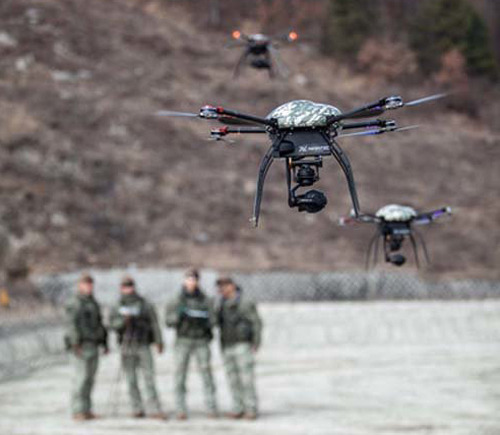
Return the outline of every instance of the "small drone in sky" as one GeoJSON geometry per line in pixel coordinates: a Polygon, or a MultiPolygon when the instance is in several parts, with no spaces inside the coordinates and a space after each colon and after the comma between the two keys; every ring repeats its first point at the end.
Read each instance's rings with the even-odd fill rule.
{"type": "Polygon", "coordinates": [[[423,237],[420,233],[414,226],[429,224],[443,216],[451,214],[451,210],[448,206],[428,212],[418,213],[411,207],[393,204],[384,206],[373,215],[365,214],[359,217],[340,218],[339,224],[344,225],[354,223],[371,223],[377,225],[377,229],[368,246],[366,257],[366,268],[369,269],[371,265],[375,266],[378,260],[379,246],[379,241],[383,240],[383,249],[386,262],[398,266],[402,266],[406,261],[406,257],[400,253],[405,239],[408,238],[411,243],[417,267],[420,267],[417,238],[420,242],[427,264],[430,262],[427,248],[423,237]]]}
{"type": "Polygon", "coordinates": [[[246,63],[250,66],[256,69],[267,69],[270,77],[273,78],[277,73],[285,78],[288,74],[288,69],[281,59],[279,52],[279,43],[275,41],[292,42],[298,40],[298,34],[292,31],[285,35],[274,38],[260,33],[247,35],[238,30],[232,31],[233,42],[227,45],[228,48],[237,47],[245,47],[238,61],[234,70],[233,77],[238,77],[242,66],[246,63]]]}
{"type": "Polygon", "coordinates": [[[218,121],[228,125],[211,130],[211,137],[216,140],[220,140],[231,134],[267,134],[271,142],[271,146],[262,159],[258,174],[252,221],[257,227],[259,218],[265,180],[270,167],[275,159],[282,159],[285,163],[289,207],[310,213],[317,213],[327,205],[327,199],[324,193],[315,188],[299,194],[299,189],[312,187],[320,178],[319,171],[323,164],[323,157],[333,156],[345,174],[355,216],[360,217],[361,213],[352,169],[348,157],[338,144],[337,139],[348,136],[377,135],[389,132],[403,131],[416,126],[398,128],[394,120],[384,119],[359,120],[365,118],[372,118],[382,114],[386,111],[419,104],[441,98],[446,94],[438,94],[405,103],[400,96],[390,96],[344,113],[334,106],[303,100],[290,101],[276,108],[265,117],[246,114],[220,107],[210,106],[203,106],[198,113],[159,111],[155,115],[200,118],[206,120],[218,121]]]}

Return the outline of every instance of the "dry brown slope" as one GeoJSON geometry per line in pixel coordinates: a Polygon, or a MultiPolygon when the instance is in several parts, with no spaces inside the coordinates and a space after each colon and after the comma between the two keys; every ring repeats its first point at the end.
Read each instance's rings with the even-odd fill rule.
{"type": "MultiPolygon", "coordinates": [[[[338,168],[330,161],[322,171],[322,183],[330,199],[326,211],[317,215],[304,215],[288,209],[282,166],[277,164],[270,173],[264,201],[261,229],[255,231],[249,224],[256,171],[267,141],[238,138],[234,144],[206,142],[208,124],[180,120],[159,120],[150,115],[159,108],[195,110],[203,103],[215,103],[263,114],[284,101],[300,98],[331,102],[345,108],[395,91],[414,97],[434,89],[407,89],[397,84],[383,86],[298,46],[283,53],[293,72],[290,81],[270,82],[265,75],[246,70],[241,80],[229,80],[237,52],[220,50],[225,36],[197,30],[180,8],[165,8],[161,2],[125,0],[9,0],[0,4],[0,30],[11,37],[11,43],[0,45],[0,158],[2,173],[0,180],[0,219],[17,245],[25,246],[34,268],[59,270],[90,265],[106,266],[133,262],[142,265],[182,265],[192,262],[208,266],[243,269],[288,267],[312,270],[360,267],[371,228],[344,229],[336,227],[336,218],[350,209],[346,186],[338,168]]],[[[450,222],[427,231],[436,273],[497,277],[499,260],[498,135],[459,114],[439,111],[443,104],[397,114],[402,123],[425,123],[427,128],[389,137],[349,139],[343,142],[353,164],[363,209],[371,211],[386,203],[399,202],[423,208],[451,205],[459,212],[450,222]]]]}

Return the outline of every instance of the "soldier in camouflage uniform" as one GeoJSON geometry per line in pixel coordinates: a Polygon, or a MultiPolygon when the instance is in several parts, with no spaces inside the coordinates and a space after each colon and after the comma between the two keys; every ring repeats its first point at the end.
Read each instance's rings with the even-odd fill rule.
{"type": "Polygon", "coordinates": [[[151,417],[164,420],[167,416],[162,412],[161,405],[155,384],[155,376],[154,363],[150,347],[154,343],[160,355],[163,351],[164,347],[160,328],[154,307],[144,298],[137,293],[134,280],[128,276],[122,280],[120,289],[121,295],[119,303],[112,311],[110,317],[110,327],[117,332],[121,350],[121,362],[127,381],[134,418],[145,418],[145,411],[138,383],[138,371],[141,370],[145,380],[146,400],[152,412],[151,417]]]}
{"type": "Polygon", "coordinates": [[[196,360],[203,379],[206,406],[210,417],[216,418],[218,414],[215,395],[216,390],[211,367],[211,361],[210,342],[213,338],[212,329],[215,324],[215,316],[212,300],[205,295],[199,288],[199,273],[195,270],[191,270],[186,273],[183,286],[178,296],[167,305],[166,314],[166,325],[176,329],[175,357],[175,390],[177,414],[178,419],[183,420],[187,418],[186,394],[186,381],[190,359],[193,355],[196,360]]]}
{"type": "Polygon", "coordinates": [[[234,404],[233,412],[227,415],[232,418],[244,418],[252,420],[257,419],[258,404],[255,383],[255,360],[254,355],[260,347],[261,339],[262,323],[254,303],[244,298],[241,289],[237,287],[231,278],[225,277],[217,279],[217,285],[222,298],[217,314],[224,364],[234,404]]]}
{"type": "Polygon", "coordinates": [[[78,291],[76,296],[70,300],[66,307],[67,317],[67,331],[65,335],[65,345],[70,352],[75,371],[72,394],[72,412],[74,420],[87,420],[95,418],[92,409],[91,395],[98,366],[99,354],[99,346],[104,347],[104,353],[108,353],[107,338],[107,332],[103,324],[99,305],[93,296],[94,282],[90,275],[84,274],[78,282],[78,291]]]}

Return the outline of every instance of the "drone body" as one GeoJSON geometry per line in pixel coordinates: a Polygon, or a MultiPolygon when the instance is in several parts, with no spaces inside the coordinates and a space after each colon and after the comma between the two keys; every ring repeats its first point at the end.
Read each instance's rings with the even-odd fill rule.
{"type": "Polygon", "coordinates": [[[285,164],[289,207],[310,213],[317,213],[327,205],[327,199],[323,192],[313,189],[300,194],[298,189],[312,187],[319,179],[319,170],[323,165],[323,158],[333,156],[344,173],[348,187],[355,216],[360,218],[361,214],[352,168],[348,158],[336,140],[348,136],[380,135],[384,133],[404,130],[407,128],[397,128],[395,121],[387,119],[362,120],[365,118],[372,118],[390,110],[414,105],[441,98],[442,94],[404,103],[399,95],[388,97],[344,113],[332,105],[315,103],[307,100],[290,101],[276,108],[265,117],[261,117],[213,106],[203,106],[198,114],[166,111],[160,111],[156,115],[190,117],[222,122],[227,126],[211,130],[211,137],[216,140],[222,140],[229,134],[266,134],[272,143],[263,158],[259,168],[252,220],[256,227],[258,224],[265,180],[274,159],[284,160],[285,164]],[[343,133],[353,129],[355,133],[343,133]],[[345,122],[356,119],[358,122],[345,122]]]}
{"type": "Polygon", "coordinates": [[[327,121],[331,118],[341,114],[339,109],[331,105],[315,103],[307,100],[296,100],[284,104],[275,109],[266,118],[274,121],[276,128],[268,130],[272,143],[271,147],[261,163],[254,209],[254,222],[257,223],[262,195],[263,184],[268,170],[274,159],[284,159],[288,191],[288,203],[290,207],[297,207],[299,211],[314,213],[321,211],[327,205],[327,199],[323,192],[313,189],[309,190],[302,194],[297,194],[300,188],[311,187],[320,179],[319,170],[323,165],[323,157],[333,156],[340,165],[346,177],[354,209],[359,214],[359,203],[350,163],[345,154],[334,140],[335,130],[327,121]]]}
{"type": "Polygon", "coordinates": [[[413,208],[400,205],[392,204],[383,207],[376,212],[375,215],[363,215],[357,218],[353,218],[341,219],[340,224],[352,222],[373,223],[377,225],[376,231],[369,244],[366,256],[366,268],[369,269],[371,265],[376,266],[378,259],[379,245],[379,241],[382,240],[385,261],[396,266],[401,266],[406,263],[406,257],[400,252],[406,239],[410,240],[414,255],[417,267],[420,267],[417,239],[419,240],[427,263],[430,262],[428,253],[425,241],[420,233],[414,226],[417,225],[429,224],[439,217],[451,214],[451,209],[447,207],[424,213],[417,213],[413,208]]]}
{"type": "MultiPolygon", "coordinates": [[[[260,33],[247,35],[243,34],[239,31],[233,31],[232,36],[235,40],[235,44],[229,45],[231,47],[244,47],[243,51],[236,65],[233,75],[235,78],[239,76],[242,66],[246,63],[251,67],[257,69],[266,69],[272,79],[278,73],[282,76],[288,75],[288,70],[280,58],[278,50],[278,45],[274,42],[274,38],[260,33]]],[[[285,37],[282,36],[278,38],[289,42],[296,40],[298,36],[295,32],[291,32],[285,37]]]]}

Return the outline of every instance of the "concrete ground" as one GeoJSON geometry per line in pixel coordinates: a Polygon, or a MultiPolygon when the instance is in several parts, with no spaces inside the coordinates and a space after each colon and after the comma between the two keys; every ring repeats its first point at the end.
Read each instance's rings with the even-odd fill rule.
{"type": "MultiPolygon", "coordinates": [[[[260,307],[266,325],[264,346],[258,356],[258,383],[261,401],[261,418],[255,422],[230,421],[226,419],[210,420],[205,417],[199,376],[194,372],[189,379],[191,418],[188,422],[141,420],[131,419],[124,385],[111,397],[113,382],[117,378],[118,358],[116,352],[102,359],[95,394],[95,411],[104,417],[92,422],[76,423],[70,420],[68,403],[71,369],[68,364],[53,366],[21,379],[0,383],[0,435],[115,435],[127,433],[145,435],[162,433],[179,434],[297,435],[366,434],[417,434],[500,435],[500,300],[475,302],[402,302],[273,304],[260,307]],[[118,416],[110,416],[112,402],[118,403],[118,416]]],[[[172,415],[172,355],[168,352],[157,360],[158,384],[166,408],[172,415]]],[[[230,410],[230,401],[218,349],[214,344],[214,360],[221,410],[230,410]]],[[[168,343],[172,344],[172,336],[167,334],[168,343]]]]}

